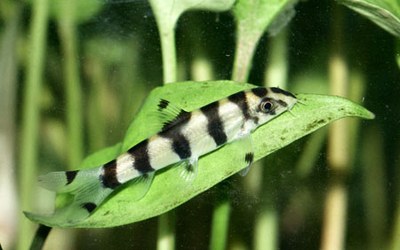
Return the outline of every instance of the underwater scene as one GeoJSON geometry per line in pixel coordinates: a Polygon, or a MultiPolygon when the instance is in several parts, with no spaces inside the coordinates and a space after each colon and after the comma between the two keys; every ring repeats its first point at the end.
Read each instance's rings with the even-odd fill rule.
{"type": "Polygon", "coordinates": [[[400,43],[400,2],[393,0],[307,0],[84,0],[1,0],[0,8],[0,250],[51,249],[169,249],[255,250],[340,249],[400,249],[400,43]]]}

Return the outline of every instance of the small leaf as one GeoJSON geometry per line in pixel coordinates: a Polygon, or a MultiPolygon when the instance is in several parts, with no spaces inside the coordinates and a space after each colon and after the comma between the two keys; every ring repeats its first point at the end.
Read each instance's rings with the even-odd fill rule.
{"type": "Polygon", "coordinates": [[[105,5],[102,1],[96,0],[83,0],[85,1],[77,0],[67,0],[69,1],[61,0],[51,0],[50,3],[50,10],[52,15],[57,18],[61,18],[63,16],[61,12],[66,11],[70,12],[68,18],[72,18],[74,23],[79,24],[84,22],[96,15],[105,5]]]}
{"type": "MultiPolygon", "coordinates": [[[[293,16],[293,7],[297,1],[289,0],[255,0],[251,1],[245,0],[238,0],[235,5],[233,9],[234,16],[239,26],[243,26],[243,30],[244,29],[248,30],[247,33],[253,33],[262,34],[273,22],[278,16],[281,23],[286,25],[293,16]],[[282,14],[284,16],[279,16],[282,14]]],[[[277,24],[277,26],[283,26],[278,24],[277,24]]]]}
{"type": "MultiPolygon", "coordinates": [[[[235,1],[233,0],[171,0],[149,0],[157,20],[159,26],[163,26],[167,26],[167,29],[174,28],[178,19],[182,13],[188,10],[192,9],[199,9],[213,11],[225,11],[229,10],[235,1]]],[[[161,27],[159,28],[162,30],[165,30],[161,27]]]]}
{"type": "Polygon", "coordinates": [[[236,44],[235,57],[232,78],[233,80],[243,82],[247,80],[251,67],[252,58],[256,47],[261,37],[268,28],[270,29],[270,33],[275,35],[287,24],[294,15],[294,6],[297,1],[289,0],[238,0],[235,4],[232,10],[235,18],[237,28],[236,35],[236,44]]]}
{"type": "Polygon", "coordinates": [[[390,33],[400,38],[400,6],[397,0],[339,0],[339,2],[343,4],[369,19],[390,33]]]}
{"type": "MultiPolygon", "coordinates": [[[[146,196],[138,201],[131,200],[131,194],[135,187],[129,184],[117,192],[98,208],[94,214],[87,219],[77,224],[67,224],[65,218],[58,218],[27,214],[31,220],[50,226],[63,227],[76,227],[95,228],[112,227],[131,223],[159,215],[172,209],[189,200],[193,197],[241,170],[246,165],[238,152],[242,152],[242,148],[236,143],[231,143],[205,156],[200,158],[197,178],[189,185],[179,178],[180,169],[176,167],[171,167],[158,172],[150,189],[146,196]]],[[[333,121],[344,117],[353,116],[369,119],[375,118],[373,114],[364,108],[344,98],[333,96],[306,94],[297,94],[301,103],[295,105],[291,112],[287,112],[257,129],[252,135],[255,153],[255,161],[277,150],[333,121]]],[[[147,99],[143,107],[130,127],[121,147],[123,151],[156,131],[148,129],[150,125],[156,121],[150,113],[156,110],[157,104],[161,98],[166,99],[188,110],[200,107],[214,100],[220,99],[238,91],[250,88],[255,86],[248,84],[240,84],[229,81],[217,81],[213,82],[187,82],[171,84],[153,90],[147,99]]],[[[110,154],[114,153],[118,145],[110,149],[110,154]]]]}

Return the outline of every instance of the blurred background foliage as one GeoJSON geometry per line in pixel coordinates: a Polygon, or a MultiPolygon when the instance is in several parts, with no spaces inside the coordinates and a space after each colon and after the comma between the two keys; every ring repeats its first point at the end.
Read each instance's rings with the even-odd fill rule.
{"type": "MultiPolygon", "coordinates": [[[[50,171],[76,168],[84,156],[121,141],[125,131],[149,91],[170,79],[177,81],[188,80],[233,79],[264,85],[280,86],[299,93],[317,93],[342,95],[362,104],[377,115],[374,121],[344,120],[303,139],[259,162],[243,180],[235,176],[174,210],[171,230],[177,249],[324,249],[400,249],[400,233],[399,108],[400,78],[398,66],[399,6],[397,1],[372,0],[364,1],[263,1],[228,1],[210,11],[197,9],[183,13],[174,29],[174,20],[168,26],[175,34],[177,60],[175,72],[165,72],[170,61],[163,61],[156,15],[149,2],[143,0],[111,1],[1,0],[0,5],[0,197],[0,243],[6,249],[27,249],[36,227],[23,216],[22,210],[51,211],[54,196],[36,186],[36,175],[50,171]],[[282,15],[265,17],[254,9],[247,16],[257,21],[264,17],[269,30],[262,24],[250,22],[258,33],[239,31],[242,18],[246,17],[237,6],[255,2],[279,10],[282,15]],[[243,41],[255,44],[254,58],[250,52],[237,47],[239,34],[243,34],[243,41]],[[227,230],[227,234],[219,233],[215,223],[222,223],[222,231],[227,230]],[[215,243],[215,237],[224,239],[215,243]]],[[[157,229],[158,219],[154,218],[139,223],[111,229],[54,229],[46,242],[45,249],[163,249],[157,229]]],[[[174,13],[176,20],[184,9],[174,13]]]]}

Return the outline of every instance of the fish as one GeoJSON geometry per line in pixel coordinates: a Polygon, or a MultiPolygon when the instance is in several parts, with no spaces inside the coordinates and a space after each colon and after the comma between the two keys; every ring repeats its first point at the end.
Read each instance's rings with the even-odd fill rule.
{"type": "MultiPolygon", "coordinates": [[[[242,176],[247,173],[254,159],[254,152],[252,144],[251,133],[258,128],[286,111],[290,111],[298,101],[295,95],[285,90],[275,87],[268,88],[262,87],[257,87],[237,92],[223,99],[217,100],[190,112],[180,108],[164,98],[160,100],[156,109],[162,120],[162,127],[157,133],[138,143],[116,158],[100,166],[88,169],[52,172],[39,177],[39,184],[46,189],[60,193],[67,193],[73,195],[73,200],[65,207],[58,210],[59,214],[63,212],[71,223],[86,219],[114,192],[125,184],[136,185],[136,193],[132,194],[132,199],[142,199],[150,188],[156,172],[167,167],[176,166],[181,168],[181,180],[177,179],[170,181],[184,181],[191,182],[196,178],[199,158],[229,143],[240,141],[244,142],[243,160],[245,167],[241,172],[242,176]]],[[[260,138],[260,140],[266,140],[269,138],[260,138]]]]}

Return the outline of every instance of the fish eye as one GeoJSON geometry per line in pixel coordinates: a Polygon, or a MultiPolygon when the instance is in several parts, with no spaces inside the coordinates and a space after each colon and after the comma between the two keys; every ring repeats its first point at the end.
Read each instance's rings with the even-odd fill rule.
{"type": "Polygon", "coordinates": [[[260,110],[265,113],[267,113],[271,112],[274,108],[274,104],[269,100],[265,101],[264,101],[260,103],[260,110]]]}

